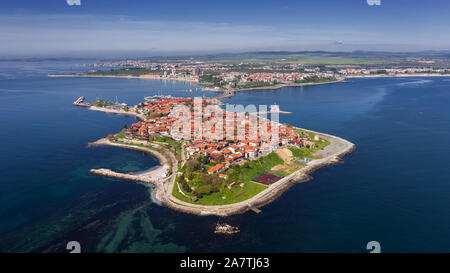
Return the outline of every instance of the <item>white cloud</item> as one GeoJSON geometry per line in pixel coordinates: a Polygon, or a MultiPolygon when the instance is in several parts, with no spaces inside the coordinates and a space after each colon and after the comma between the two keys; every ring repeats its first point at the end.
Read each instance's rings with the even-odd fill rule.
{"type": "Polygon", "coordinates": [[[75,6],[80,6],[81,4],[81,0],[66,0],[66,3],[70,6],[77,5],[75,6]]]}

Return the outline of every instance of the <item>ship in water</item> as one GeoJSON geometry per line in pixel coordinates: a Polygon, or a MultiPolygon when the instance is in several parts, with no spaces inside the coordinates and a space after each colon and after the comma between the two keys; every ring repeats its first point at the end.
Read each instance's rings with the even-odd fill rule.
{"type": "Polygon", "coordinates": [[[217,223],[214,233],[217,234],[234,234],[240,232],[239,227],[235,227],[228,224],[224,223],[221,224],[217,223]]]}

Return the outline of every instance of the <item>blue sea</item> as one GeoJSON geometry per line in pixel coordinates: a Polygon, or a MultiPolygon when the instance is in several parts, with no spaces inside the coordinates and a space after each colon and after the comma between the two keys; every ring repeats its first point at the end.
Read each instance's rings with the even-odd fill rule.
{"type": "Polygon", "coordinates": [[[279,105],[281,109],[294,114],[279,116],[282,122],[340,136],[356,144],[357,150],[344,158],[343,164],[324,167],[313,174],[313,180],[295,185],[274,202],[261,208],[263,213],[250,212],[225,218],[192,216],[171,210],[152,201],[152,187],[136,183],[89,175],[89,169],[103,167],[124,172],[138,172],[156,167],[160,163],[154,158],[139,152],[110,147],[87,147],[89,143],[135,122],[135,118],[98,112],[72,106],[72,102],[81,95],[92,101],[99,98],[135,104],[146,96],[163,93],[178,96],[214,96],[207,92],[184,92],[195,87],[187,83],[155,80],[92,78],[47,78],[48,73],[67,73],[87,70],[79,65],[87,61],[68,61],[0,62],[0,141],[0,252],[66,252],[67,241],[79,241],[83,252],[366,252],[367,241],[379,241],[382,252],[450,252],[450,144],[450,78],[392,78],[354,79],[334,84],[243,92],[225,101],[234,104],[279,105]],[[240,226],[241,232],[230,236],[215,235],[212,230],[218,221],[240,226]]]}

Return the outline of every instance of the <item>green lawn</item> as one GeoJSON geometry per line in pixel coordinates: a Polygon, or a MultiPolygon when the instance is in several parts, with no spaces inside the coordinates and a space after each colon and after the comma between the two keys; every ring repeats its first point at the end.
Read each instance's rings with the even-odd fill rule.
{"type": "MultiPolygon", "coordinates": [[[[257,194],[268,187],[251,181],[261,175],[270,171],[271,168],[279,164],[283,164],[284,162],[277,154],[272,153],[256,160],[248,161],[241,166],[234,166],[228,169],[226,172],[228,179],[216,185],[220,185],[218,191],[204,195],[199,199],[195,201],[188,198],[181,194],[178,190],[178,186],[176,184],[173,191],[173,195],[183,201],[195,204],[210,205],[219,205],[230,204],[246,200],[257,194]],[[230,190],[228,187],[234,180],[234,183],[230,190]],[[244,187],[240,187],[242,183],[244,187]]],[[[190,186],[197,186],[200,184],[194,181],[198,181],[199,175],[194,175],[198,177],[189,182],[190,186]]],[[[276,173],[279,175],[284,176],[284,173],[276,173]]],[[[190,192],[188,196],[194,196],[190,192]]]]}
{"type": "Polygon", "coordinates": [[[166,143],[172,147],[172,153],[173,151],[175,155],[178,160],[181,159],[181,150],[182,143],[171,138],[162,136],[151,136],[149,139],[149,141],[153,141],[162,143],[166,143]]]}
{"type": "Polygon", "coordinates": [[[195,203],[192,200],[184,196],[184,195],[179,192],[178,183],[176,182],[175,181],[172,193],[173,196],[182,201],[184,201],[190,203],[195,203]]]}
{"type": "Polygon", "coordinates": [[[121,130],[120,132],[113,136],[120,139],[124,139],[125,137],[125,130],[121,130]]]}
{"type": "Polygon", "coordinates": [[[295,158],[298,159],[304,159],[305,157],[310,158],[318,158],[312,155],[317,150],[313,149],[310,149],[306,147],[300,147],[302,148],[294,147],[289,147],[289,149],[292,153],[295,158]]]}
{"type": "Polygon", "coordinates": [[[205,205],[222,205],[231,204],[243,201],[248,199],[257,194],[266,188],[268,186],[248,181],[250,182],[243,182],[245,187],[240,187],[239,183],[234,184],[231,190],[227,188],[225,184],[220,191],[207,195],[196,201],[194,201],[186,197],[179,192],[177,183],[175,183],[172,194],[177,198],[183,201],[194,204],[205,205]],[[225,197],[225,199],[222,198],[225,197]]]}
{"type": "Polygon", "coordinates": [[[270,172],[271,168],[279,164],[284,164],[284,161],[276,154],[273,152],[268,155],[260,158],[256,160],[248,161],[241,166],[240,168],[236,169],[236,167],[229,169],[227,173],[231,179],[235,179],[238,181],[243,181],[248,182],[267,172],[270,172]]]}

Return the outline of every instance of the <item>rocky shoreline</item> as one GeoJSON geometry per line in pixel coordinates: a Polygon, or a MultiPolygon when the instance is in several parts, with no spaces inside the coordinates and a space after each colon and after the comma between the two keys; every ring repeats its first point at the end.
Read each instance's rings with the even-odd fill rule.
{"type": "MultiPolygon", "coordinates": [[[[323,158],[309,161],[306,166],[300,169],[272,184],[261,192],[246,200],[236,203],[224,205],[201,205],[185,202],[176,198],[172,194],[175,184],[175,175],[178,171],[178,163],[174,155],[168,150],[157,144],[149,144],[143,141],[133,140],[127,140],[127,143],[121,143],[113,142],[105,138],[89,144],[90,145],[103,145],[116,146],[149,153],[157,157],[162,166],[156,170],[156,174],[163,172],[162,167],[166,173],[171,168],[172,174],[169,178],[151,179],[148,175],[135,175],[119,173],[106,169],[99,169],[89,171],[93,174],[120,179],[124,179],[137,182],[148,183],[155,185],[155,198],[164,205],[170,208],[181,212],[203,216],[209,215],[226,216],[243,213],[249,210],[257,211],[261,207],[273,201],[280,196],[294,184],[309,181],[312,177],[309,175],[321,167],[339,163],[344,156],[354,151],[356,147],[353,143],[339,137],[331,135],[300,128],[296,128],[319,135],[322,138],[330,141],[330,145],[315,153],[323,158]],[[151,147],[145,147],[142,145],[153,146],[151,147]]],[[[110,113],[109,109],[88,107],[93,110],[104,111],[110,113]]],[[[132,112],[118,111],[113,111],[114,113],[123,114],[132,114],[132,112]]]]}
{"type": "Polygon", "coordinates": [[[237,203],[227,205],[211,206],[198,205],[187,203],[177,199],[172,196],[169,200],[163,200],[163,204],[173,209],[181,212],[203,216],[213,215],[220,216],[230,216],[236,214],[241,214],[253,209],[262,207],[272,202],[282,195],[286,191],[296,183],[306,182],[312,179],[311,174],[316,170],[329,165],[338,164],[344,156],[353,152],[357,148],[354,144],[336,136],[320,133],[304,129],[303,130],[316,133],[325,138],[331,142],[342,144],[345,148],[329,155],[328,157],[310,161],[307,166],[297,171],[273,184],[258,194],[247,200],[237,203]]]}
{"type": "MultiPolygon", "coordinates": [[[[151,179],[147,176],[124,174],[105,169],[90,170],[92,174],[100,175],[113,178],[130,180],[137,182],[153,184],[156,190],[155,197],[162,204],[172,209],[185,213],[193,214],[201,216],[213,215],[220,216],[227,216],[244,213],[250,210],[254,210],[270,203],[279,197],[286,191],[296,183],[306,182],[312,179],[311,174],[316,170],[322,167],[339,163],[344,156],[354,151],[356,147],[353,143],[339,137],[326,134],[305,129],[296,128],[317,134],[321,137],[330,141],[330,145],[326,147],[320,152],[325,155],[324,158],[316,159],[309,162],[306,166],[283,178],[271,185],[261,192],[247,200],[232,204],[224,205],[211,205],[211,206],[188,203],[178,199],[172,195],[175,181],[175,176],[164,179],[151,179]]],[[[166,166],[167,171],[171,161],[173,173],[177,172],[177,164],[173,161],[174,155],[169,155],[170,151],[165,151],[166,155],[152,149],[143,147],[112,142],[106,139],[101,139],[89,145],[103,145],[116,146],[149,153],[157,157],[161,164],[161,167],[166,166]]]]}

